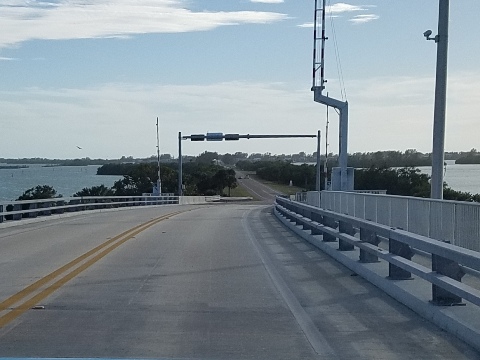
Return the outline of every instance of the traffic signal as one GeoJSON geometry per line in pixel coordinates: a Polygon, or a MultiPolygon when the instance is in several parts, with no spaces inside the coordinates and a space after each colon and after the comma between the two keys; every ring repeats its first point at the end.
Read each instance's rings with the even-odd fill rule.
{"type": "Polygon", "coordinates": [[[206,137],[207,141],[222,141],[223,139],[223,133],[207,133],[206,137]]]}
{"type": "Polygon", "coordinates": [[[226,134],[225,133],[224,138],[226,141],[229,140],[239,140],[239,136],[241,135],[238,134],[226,134]]]}
{"type": "Polygon", "coordinates": [[[204,141],[205,139],[205,135],[203,134],[194,134],[196,135],[191,135],[190,138],[191,141],[204,141]]]}

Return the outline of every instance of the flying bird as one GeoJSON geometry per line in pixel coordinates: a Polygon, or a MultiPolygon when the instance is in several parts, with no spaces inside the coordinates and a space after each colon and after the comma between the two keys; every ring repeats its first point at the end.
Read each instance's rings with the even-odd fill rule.
{"type": "Polygon", "coordinates": [[[82,147],[76,146],[78,149],[82,149],[82,147]]]}

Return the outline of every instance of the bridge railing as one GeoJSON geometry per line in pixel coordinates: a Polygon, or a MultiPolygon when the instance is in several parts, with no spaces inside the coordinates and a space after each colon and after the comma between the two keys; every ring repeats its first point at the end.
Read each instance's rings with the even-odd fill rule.
{"type": "Polygon", "coordinates": [[[305,195],[305,203],[325,209],[378,223],[386,226],[395,227],[420,235],[443,241],[472,250],[480,251],[480,203],[463,202],[413,197],[352,192],[328,191],[310,192],[305,195]]]}
{"type": "Polygon", "coordinates": [[[453,333],[479,350],[480,326],[480,253],[400,229],[290,200],[277,197],[274,209],[275,215],[287,226],[299,235],[396,299],[444,329],[453,333]],[[414,255],[420,257],[415,261],[411,261],[414,255]],[[429,294],[428,282],[432,286],[429,294]],[[466,274],[465,283],[461,280],[466,274]],[[467,305],[459,307],[453,305],[467,305]]]}
{"type": "Polygon", "coordinates": [[[371,263],[383,259],[389,263],[389,279],[395,280],[410,279],[413,273],[432,284],[432,302],[439,304],[452,304],[461,302],[462,297],[480,307],[480,291],[461,283],[461,279],[465,273],[463,266],[480,272],[480,253],[403,230],[399,228],[394,228],[351,216],[338,213],[278,197],[276,201],[276,210],[281,214],[306,230],[310,230],[313,235],[323,235],[323,242],[334,242],[338,240],[338,251],[349,251],[359,247],[359,261],[363,263],[371,263]],[[432,269],[428,268],[410,260],[414,254],[414,249],[431,255],[432,261],[432,269]],[[388,243],[388,250],[378,247],[382,239],[388,243]]]}
{"type": "Polygon", "coordinates": [[[178,196],[168,195],[170,196],[107,196],[101,197],[97,196],[57,198],[36,200],[12,201],[6,201],[0,202],[0,223],[7,221],[19,220],[27,218],[35,218],[41,216],[48,216],[54,214],[62,214],[68,212],[72,212],[123,207],[175,204],[179,203],[178,196]]]}

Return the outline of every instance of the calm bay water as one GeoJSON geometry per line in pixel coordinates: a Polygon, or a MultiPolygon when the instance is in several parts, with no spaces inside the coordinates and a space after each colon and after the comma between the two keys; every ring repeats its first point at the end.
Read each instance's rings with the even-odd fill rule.
{"type": "MultiPolygon", "coordinates": [[[[121,178],[120,176],[95,175],[99,166],[79,166],[70,167],[66,166],[50,167],[44,167],[41,165],[28,165],[28,168],[20,169],[0,169],[0,200],[13,200],[19,197],[27,189],[40,185],[51,185],[57,192],[57,194],[61,194],[65,197],[71,196],[82,189],[103,184],[108,187],[111,187],[115,181],[121,178]]],[[[456,164],[452,161],[447,160],[447,164],[444,179],[453,190],[469,192],[473,194],[480,193],[480,164],[456,164]]],[[[427,174],[431,174],[431,167],[418,167],[422,172],[427,174]]]]}
{"type": "Polygon", "coordinates": [[[28,168],[18,169],[0,169],[0,200],[15,200],[28,189],[40,185],[48,185],[53,187],[57,192],[65,197],[71,196],[84,188],[100,185],[111,187],[115,181],[121,178],[120,176],[95,175],[99,166],[65,166],[45,167],[41,165],[28,165],[28,168]]]}
{"type": "MultiPolygon", "coordinates": [[[[444,175],[444,181],[447,182],[448,186],[454,190],[468,192],[475,194],[480,193],[480,164],[455,164],[453,160],[447,160],[444,175]]],[[[422,172],[431,175],[431,167],[419,167],[422,172]]]]}

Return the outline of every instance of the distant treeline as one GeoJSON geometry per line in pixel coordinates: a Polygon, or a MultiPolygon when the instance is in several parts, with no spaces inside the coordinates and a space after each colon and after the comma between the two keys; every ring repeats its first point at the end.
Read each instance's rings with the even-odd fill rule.
{"type": "Polygon", "coordinates": [[[471,151],[464,156],[460,158],[455,161],[456,164],[480,164],[480,155],[474,147],[471,151]]]}
{"type": "MultiPolygon", "coordinates": [[[[430,176],[413,167],[390,168],[373,166],[369,168],[355,169],[354,178],[355,189],[368,190],[386,190],[388,194],[395,195],[422,197],[430,197],[430,176]]],[[[305,165],[297,166],[284,161],[278,161],[256,162],[244,161],[237,163],[237,167],[242,170],[249,171],[256,171],[257,176],[265,180],[276,182],[282,184],[288,184],[291,179],[295,186],[302,187],[306,190],[315,190],[315,166],[311,165],[305,165]]],[[[450,188],[445,183],[444,188],[444,199],[449,200],[480,202],[480,194],[473,194],[466,192],[457,191],[450,188]]],[[[323,168],[321,168],[321,189],[323,189],[324,182],[323,177],[323,168]]]]}
{"type": "MultiPolygon", "coordinates": [[[[259,177],[265,180],[275,182],[280,184],[287,185],[292,181],[293,185],[300,187],[307,191],[311,190],[315,190],[316,182],[316,175],[315,166],[305,164],[301,165],[294,165],[289,162],[280,160],[274,161],[256,161],[254,162],[245,160],[237,162],[236,167],[241,170],[248,171],[255,171],[259,177]]],[[[323,187],[323,173],[322,173],[321,181],[323,187]]],[[[323,167],[322,165],[321,170],[323,172],[323,167]]]]}

